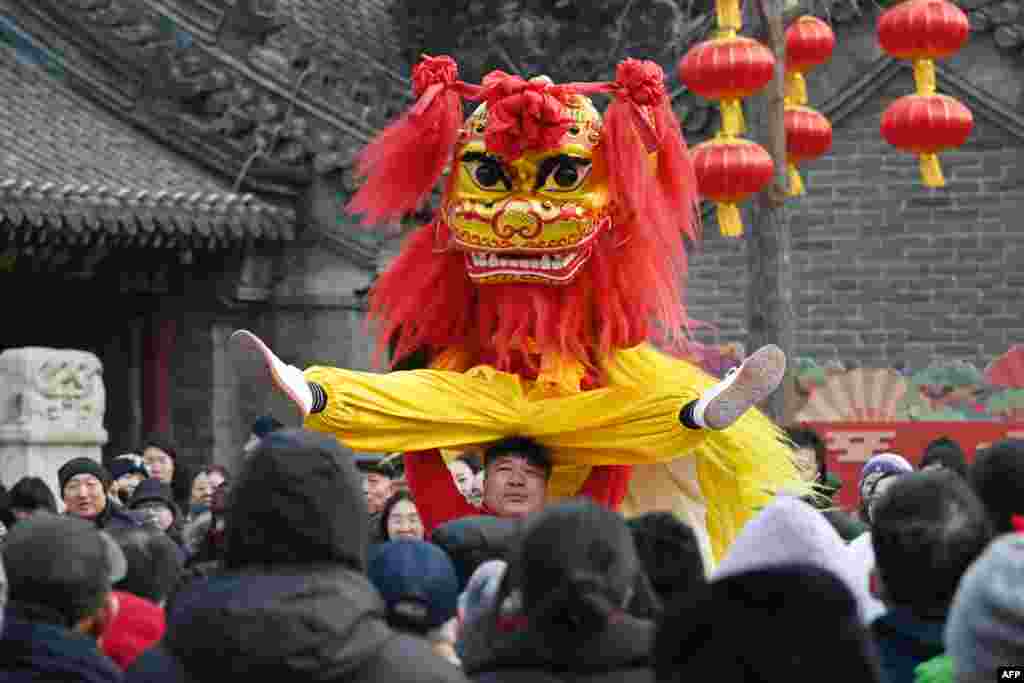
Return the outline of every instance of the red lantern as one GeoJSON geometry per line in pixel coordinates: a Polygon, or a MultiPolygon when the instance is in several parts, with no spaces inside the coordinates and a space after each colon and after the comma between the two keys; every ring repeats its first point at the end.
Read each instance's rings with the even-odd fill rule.
{"type": "Polygon", "coordinates": [[[889,54],[899,59],[911,60],[942,59],[951,56],[961,49],[969,36],[969,23],[966,14],[955,5],[945,0],[909,0],[893,7],[882,14],[878,22],[878,36],[881,47],[889,54]]]}
{"type": "Polygon", "coordinates": [[[797,165],[820,157],[830,150],[832,142],[832,127],[827,118],[811,108],[799,106],[787,106],[784,115],[787,161],[789,176],[789,196],[804,195],[804,187],[797,169],[797,165]]]}
{"type": "Polygon", "coordinates": [[[898,99],[884,112],[881,123],[881,134],[891,144],[899,149],[919,155],[921,172],[925,185],[936,188],[945,184],[937,153],[944,150],[959,147],[965,143],[973,127],[973,118],[970,110],[954,98],[944,95],[908,95],[898,99]]]}
{"type": "Polygon", "coordinates": [[[716,202],[717,215],[721,234],[728,236],[742,235],[743,227],[737,203],[758,192],[770,182],[774,173],[774,163],[768,152],[756,143],[736,138],[717,137],[695,147],[692,152],[699,192],[702,197],[716,202]]]}
{"type": "Polygon", "coordinates": [[[739,100],[754,94],[766,86],[772,79],[775,62],[773,53],[758,41],[739,36],[727,36],[703,42],[693,47],[678,64],[678,76],[694,92],[707,99],[721,101],[724,133],[728,135],[737,135],[743,132],[744,127],[739,100]]]}
{"type": "Polygon", "coordinates": [[[835,35],[827,23],[813,16],[807,15],[797,19],[786,31],[786,44],[787,98],[793,104],[802,105],[807,103],[806,86],[803,73],[823,64],[831,57],[835,44],[835,35]]]}

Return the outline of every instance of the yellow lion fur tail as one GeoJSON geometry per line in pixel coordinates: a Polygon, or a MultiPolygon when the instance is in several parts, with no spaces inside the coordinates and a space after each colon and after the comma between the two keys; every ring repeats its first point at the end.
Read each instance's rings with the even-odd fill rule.
{"type": "MultiPolygon", "coordinates": [[[[812,486],[800,479],[792,457],[792,446],[780,428],[760,411],[751,409],[729,428],[720,431],[710,430],[703,442],[690,453],[680,453],[678,460],[666,464],[637,466],[623,511],[628,517],[656,510],[673,512],[692,525],[699,524],[699,517],[704,517],[712,563],[717,563],[748,520],[779,492],[802,496],[813,494],[812,486]],[[694,509],[703,509],[702,515],[694,509]]],[[[664,390],[675,386],[703,391],[719,381],[692,363],[668,356],[647,344],[616,353],[606,368],[609,385],[658,386],[664,390]]]]}

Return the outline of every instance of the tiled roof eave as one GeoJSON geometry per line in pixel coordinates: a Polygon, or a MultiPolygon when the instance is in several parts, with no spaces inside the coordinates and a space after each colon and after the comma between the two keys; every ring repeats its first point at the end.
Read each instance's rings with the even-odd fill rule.
{"type": "Polygon", "coordinates": [[[91,243],[101,238],[116,245],[156,247],[227,247],[253,240],[287,242],[295,238],[295,214],[292,209],[268,205],[250,195],[155,192],[143,190],[35,182],[8,179],[0,181],[0,228],[19,232],[19,241],[43,243],[51,240],[69,244],[91,243]]]}

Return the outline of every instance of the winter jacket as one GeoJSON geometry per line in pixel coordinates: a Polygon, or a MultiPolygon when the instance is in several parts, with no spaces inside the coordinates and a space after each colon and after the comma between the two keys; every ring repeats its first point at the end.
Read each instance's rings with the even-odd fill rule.
{"type": "Polygon", "coordinates": [[[923,620],[901,608],[895,608],[888,611],[872,623],[871,629],[876,642],[885,679],[889,683],[914,683],[916,666],[943,654],[945,649],[943,638],[945,620],[923,620]]]}
{"type": "Polygon", "coordinates": [[[121,683],[122,675],[115,663],[100,652],[94,639],[60,626],[27,620],[20,617],[16,606],[9,606],[6,614],[4,635],[0,642],[0,680],[7,683],[121,683]]]}
{"type": "Polygon", "coordinates": [[[97,528],[108,531],[116,531],[120,530],[140,527],[144,525],[144,521],[140,516],[133,512],[126,509],[122,506],[113,504],[108,500],[104,510],[95,518],[91,521],[95,524],[97,528]]]}
{"type": "Polygon", "coordinates": [[[153,683],[221,683],[257,673],[261,680],[366,683],[385,681],[392,683],[455,683],[466,680],[458,669],[433,652],[427,641],[395,632],[387,626],[385,605],[365,575],[337,566],[277,568],[271,573],[241,573],[196,580],[177,595],[169,619],[167,635],[159,648],[140,657],[127,671],[127,681],[153,683]]]}
{"type": "Polygon", "coordinates": [[[232,492],[232,504],[227,511],[222,574],[193,580],[175,595],[167,616],[167,633],[160,647],[139,658],[127,672],[127,680],[157,683],[225,683],[238,680],[303,681],[359,683],[453,683],[466,681],[460,670],[432,651],[428,642],[391,631],[386,622],[386,605],[365,574],[367,547],[367,512],[360,475],[336,439],[304,431],[280,430],[265,436],[257,453],[248,459],[232,492]]]}
{"type": "Polygon", "coordinates": [[[477,683],[654,683],[655,677],[649,662],[656,628],[652,622],[622,615],[601,633],[574,646],[551,646],[536,632],[529,629],[510,635],[494,646],[487,662],[466,664],[469,677],[477,683]]]}

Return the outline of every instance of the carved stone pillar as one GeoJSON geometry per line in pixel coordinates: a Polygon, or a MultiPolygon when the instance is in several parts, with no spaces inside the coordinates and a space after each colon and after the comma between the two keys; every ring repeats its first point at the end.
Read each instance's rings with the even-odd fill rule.
{"type": "Polygon", "coordinates": [[[61,350],[37,347],[26,347],[0,352],[0,478],[9,486],[25,476],[40,476],[52,489],[59,501],[61,497],[57,476],[58,468],[73,458],[83,456],[100,461],[102,446],[107,443],[108,435],[103,425],[105,409],[105,391],[100,360],[91,353],[75,350],[61,350]]]}

